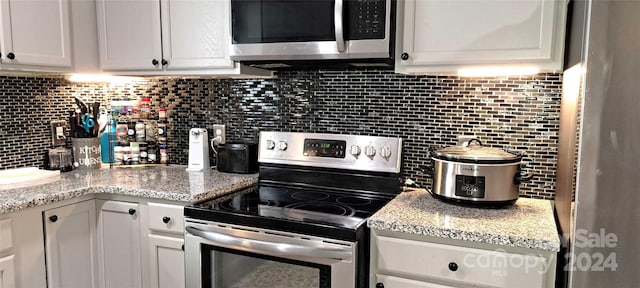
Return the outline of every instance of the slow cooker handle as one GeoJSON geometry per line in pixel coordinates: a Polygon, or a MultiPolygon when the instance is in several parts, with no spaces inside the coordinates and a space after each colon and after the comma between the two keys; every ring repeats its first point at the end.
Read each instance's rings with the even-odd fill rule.
{"type": "Polygon", "coordinates": [[[468,147],[466,146],[470,146],[475,140],[479,146],[483,146],[482,142],[478,139],[477,138],[473,138],[463,143],[463,146],[468,147]]]}
{"type": "Polygon", "coordinates": [[[525,173],[521,171],[514,176],[514,183],[515,185],[519,185],[524,182],[528,182],[532,180],[532,179],[535,175],[527,173],[525,173]]]}

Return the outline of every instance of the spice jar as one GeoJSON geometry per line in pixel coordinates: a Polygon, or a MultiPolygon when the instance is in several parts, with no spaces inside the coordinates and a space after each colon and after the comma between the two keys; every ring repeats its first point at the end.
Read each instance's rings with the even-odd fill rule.
{"type": "Polygon", "coordinates": [[[159,146],[160,156],[160,163],[163,164],[167,164],[168,162],[168,157],[167,146],[165,145],[161,145],[159,146]]]}
{"type": "Polygon", "coordinates": [[[135,137],[136,141],[141,142],[146,140],[146,135],[145,137],[146,132],[145,125],[143,122],[137,122],[135,125],[135,137]]]}
{"type": "Polygon", "coordinates": [[[140,118],[143,119],[147,119],[150,117],[151,107],[151,98],[147,97],[143,97],[140,101],[140,118]]]}

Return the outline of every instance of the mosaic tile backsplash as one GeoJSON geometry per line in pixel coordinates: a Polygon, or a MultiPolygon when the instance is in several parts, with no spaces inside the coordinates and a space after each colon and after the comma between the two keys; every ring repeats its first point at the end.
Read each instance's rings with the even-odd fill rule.
{"type": "Polygon", "coordinates": [[[88,101],[99,101],[108,106],[110,98],[137,97],[147,96],[152,98],[152,111],[155,116],[160,107],[168,107],[170,163],[187,164],[188,130],[194,127],[203,127],[211,130],[213,124],[226,124],[227,141],[256,141],[259,131],[285,131],[354,134],[400,137],[404,139],[403,174],[423,186],[429,186],[430,182],[424,171],[429,164],[429,152],[440,147],[456,144],[458,135],[476,135],[486,145],[522,154],[526,170],[535,175],[534,180],[520,186],[521,196],[552,199],[554,195],[556,160],[558,141],[561,74],[541,74],[530,76],[471,78],[452,76],[417,76],[397,74],[390,71],[364,70],[313,70],[309,71],[279,71],[275,79],[149,79],[127,84],[75,84],[62,78],[0,77],[0,169],[42,165],[43,151],[50,146],[49,120],[64,118],[73,106],[73,96],[88,101]]]}

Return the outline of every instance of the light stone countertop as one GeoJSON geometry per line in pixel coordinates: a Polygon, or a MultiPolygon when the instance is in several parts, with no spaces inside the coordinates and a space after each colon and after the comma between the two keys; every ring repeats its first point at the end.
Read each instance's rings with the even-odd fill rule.
{"type": "Polygon", "coordinates": [[[368,219],[368,226],[373,229],[397,232],[484,243],[493,245],[517,247],[557,252],[560,248],[560,241],[555,222],[551,200],[519,198],[513,206],[501,209],[488,209],[465,207],[443,202],[434,198],[423,189],[414,189],[411,191],[403,192],[368,219]]]}
{"type": "Polygon", "coordinates": [[[60,174],[60,180],[34,186],[5,190],[0,190],[0,215],[42,205],[75,198],[83,195],[100,193],[126,195],[152,199],[159,199],[192,203],[221,196],[255,184],[258,179],[258,174],[243,174],[223,173],[213,170],[201,172],[185,172],[186,166],[144,166],[142,167],[119,167],[110,169],[88,170],[76,170],[60,174]]]}

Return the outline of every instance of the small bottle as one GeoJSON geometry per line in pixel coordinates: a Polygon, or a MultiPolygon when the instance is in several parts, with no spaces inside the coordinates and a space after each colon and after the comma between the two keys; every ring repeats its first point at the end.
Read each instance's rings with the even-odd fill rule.
{"type": "Polygon", "coordinates": [[[131,115],[131,111],[132,107],[131,106],[131,102],[129,98],[123,98],[121,102],[119,117],[120,116],[130,117],[131,115]]]}
{"type": "Polygon", "coordinates": [[[139,164],[140,160],[140,151],[139,146],[135,145],[130,147],[131,151],[130,165],[131,164],[139,164]]]}
{"type": "Polygon", "coordinates": [[[157,163],[157,150],[156,146],[149,145],[147,149],[147,159],[148,163],[157,163]]]}
{"type": "Polygon", "coordinates": [[[146,143],[139,143],[139,148],[140,162],[141,164],[145,164],[148,163],[148,144],[146,143]]]}
{"type": "Polygon", "coordinates": [[[160,163],[163,164],[167,164],[169,160],[168,161],[168,157],[167,146],[165,145],[161,145],[159,146],[160,158],[160,163]]]}
{"type": "Polygon", "coordinates": [[[166,145],[167,137],[167,127],[166,123],[158,123],[157,128],[158,126],[157,132],[158,130],[157,141],[160,145],[166,145]]]}
{"type": "Polygon", "coordinates": [[[137,142],[142,142],[146,140],[146,133],[145,124],[142,122],[137,122],[135,125],[135,138],[137,142]]]}
{"type": "Polygon", "coordinates": [[[134,99],[132,100],[131,101],[131,118],[134,119],[139,119],[141,115],[140,112],[140,100],[138,99],[134,99]]]}
{"type": "Polygon", "coordinates": [[[123,146],[115,146],[114,149],[114,164],[122,164],[124,160],[124,151],[123,146]]]}
{"type": "Polygon", "coordinates": [[[116,128],[116,138],[118,142],[127,142],[128,126],[129,125],[125,122],[118,122],[116,128]]]}
{"type": "Polygon", "coordinates": [[[140,118],[143,119],[147,119],[150,117],[151,111],[151,98],[147,97],[143,97],[140,101],[140,118]]]}
{"type": "Polygon", "coordinates": [[[135,142],[136,140],[135,133],[136,129],[135,126],[136,126],[135,122],[131,122],[127,124],[127,142],[135,142]]]}
{"type": "Polygon", "coordinates": [[[122,106],[122,102],[120,98],[113,98],[111,101],[111,114],[113,118],[120,116],[122,106]]]}
{"type": "Polygon", "coordinates": [[[131,164],[131,147],[129,146],[123,146],[122,149],[123,156],[122,160],[123,164],[131,164]]]}
{"type": "Polygon", "coordinates": [[[165,107],[163,107],[159,109],[159,114],[158,114],[160,122],[161,121],[166,121],[167,117],[167,108],[165,107]]]}
{"type": "Polygon", "coordinates": [[[155,121],[149,121],[145,124],[146,126],[146,130],[145,135],[146,139],[144,139],[148,142],[156,142],[157,140],[157,135],[158,129],[156,125],[155,121]]]}

